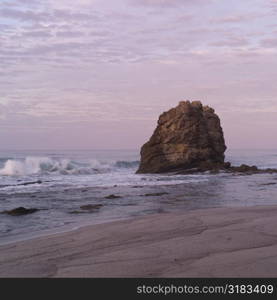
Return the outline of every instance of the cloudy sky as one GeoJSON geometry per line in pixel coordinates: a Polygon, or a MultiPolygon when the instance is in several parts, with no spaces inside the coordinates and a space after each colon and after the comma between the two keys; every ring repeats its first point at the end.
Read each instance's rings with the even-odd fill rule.
{"type": "Polygon", "coordinates": [[[174,106],[181,100],[199,100],[215,108],[221,119],[227,144],[231,148],[277,148],[276,130],[277,114],[277,0],[85,0],[1,0],[0,5],[0,149],[64,149],[139,148],[151,135],[160,113],[174,106]]]}

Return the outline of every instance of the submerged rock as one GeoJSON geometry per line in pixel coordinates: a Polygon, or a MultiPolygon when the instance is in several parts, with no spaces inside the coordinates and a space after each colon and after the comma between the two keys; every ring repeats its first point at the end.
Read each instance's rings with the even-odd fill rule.
{"type": "Polygon", "coordinates": [[[85,205],[79,207],[83,210],[89,210],[89,211],[93,210],[97,210],[103,206],[102,204],[89,204],[85,205]]]}
{"type": "Polygon", "coordinates": [[[90,213],[98,211],[103,205],[101,204],[86,204],[88,205],[84,205],[80,206],[80,209],[82,210],[78,210],[70,211],[71,214],[77,214],[86,213],[90,213]]]}
{"type": "Polygon", "coordinates": [[[107,196],[104,198],[108,199],[112,199],[123,198],[121,196],[117,196],[117,195],[112,194],[107,196]]]}
{"type": "Polygon", "coordinates": [[[24,185],[22,186],[37,184],[42,184],[42,181],[41,180],[36,180],[38,181],[29,182],[27,182],[20,184],[17,185],[24,185]]]}
{"type": "Polygon", "coordinates": [[[141,147],[141,159],[139,168],[137,173],[160,173],[174,171],[179,171],[191,169],[195,169],[198,171],[219,168],[224,168],[224,153],[226,149],[223,133],[220,123],[219,117],[215,114],[214,109],[207,106],[203,106],[201,102],[197,101],[181,101],[177,107],[173,108],[168,111],[163,113],[159,118],[157,127],[149,141],[141,147]]]}
{"type": "Polygon", "coordinates": [[[142,196],[150,197],[151,196],[157,196],[168,195],[168,193],[166,192],[162,192],[158,193],[148,193],[142,196]]]}
{"type": "Polygon", "coordinates": [[[4,211],[1,213],[7,214],[13,216],[19,216],[33,213],[38,211],[40,209],[32,208],[28,209],[28,208],[23,207],[19,207],[11,210],[4,211]]]}

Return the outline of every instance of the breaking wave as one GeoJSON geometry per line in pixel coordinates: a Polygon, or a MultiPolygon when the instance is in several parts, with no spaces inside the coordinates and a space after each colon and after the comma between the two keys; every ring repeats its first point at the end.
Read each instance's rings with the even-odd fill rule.
{"type": "Polygon", "coordinates": [[[9,159],[5,161],[2,169],[0,169],[0,175],[9,176],[19,176],[37,174],[48,174],[53,173],[65,175],[69,175],[106,173],[116,169],[127,168],[134,168],[138,166],[139,161],[125,161],[107,162],[103,162],[96,160],[90,160],[85,162],[75,161],[68,159],[62,159],[58,160],[47,157],[27,157],[23,160],[17,160],[9,159]]]}

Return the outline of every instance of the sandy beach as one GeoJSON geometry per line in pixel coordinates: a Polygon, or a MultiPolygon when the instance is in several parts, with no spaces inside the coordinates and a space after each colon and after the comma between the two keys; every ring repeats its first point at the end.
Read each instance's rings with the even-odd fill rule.
{"type": "Polygon", "coordinates": [[[145,216],[132,219],[85,227],[69,232],[47,236],[0,246],[0,277],[7,277],[277,277],[277,206],[256,206],[245,208],[218,208],[197,210],[183,213],[170,213],[145,216]]]}

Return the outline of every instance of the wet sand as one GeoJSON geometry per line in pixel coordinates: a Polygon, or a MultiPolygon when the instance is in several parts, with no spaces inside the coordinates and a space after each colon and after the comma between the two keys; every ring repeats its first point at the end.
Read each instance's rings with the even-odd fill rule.
{"type": "Polygon", "coordinates": [[[204,209],[187,212],[159,214],[146,216],[103,224],[84,227],[70,232],[51,235],[6,245],[0,247],[0,277],[277,277],[277,206],[256,206],[244,208],[222,208],[204,209]]]}

